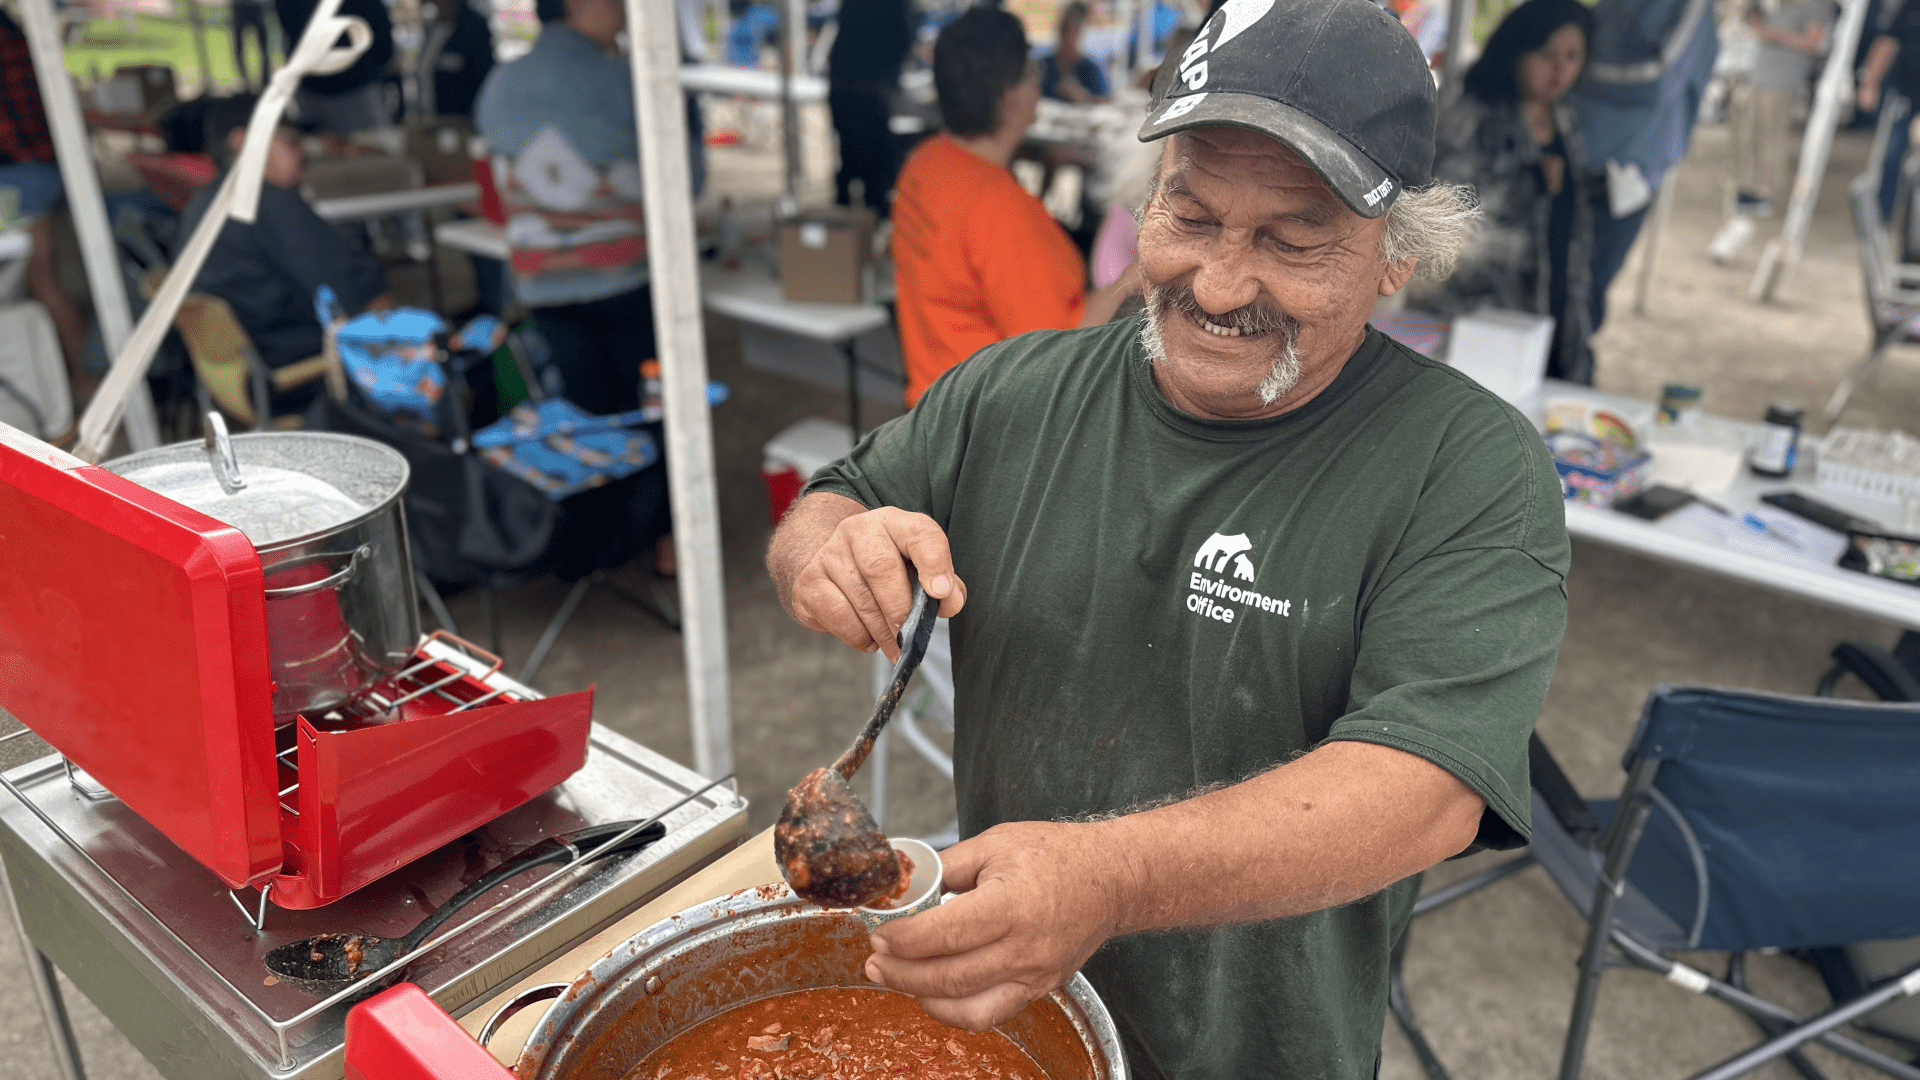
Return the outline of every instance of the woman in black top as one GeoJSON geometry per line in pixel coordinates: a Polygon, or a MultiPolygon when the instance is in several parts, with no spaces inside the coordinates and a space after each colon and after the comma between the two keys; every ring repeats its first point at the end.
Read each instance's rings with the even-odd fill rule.
{"type": "Polygon", "coordinates": [[[1459,314],[1485,305],[1554,316],[1557,323],[1547,371],[1550,376],[1591,384],[1594,368],[1588,342],[1592,218],[1580,169],[1579,136],[1572,111],[1562,100],[1583,72],[1593,21],[1589,8],[1575,0],[1526,0],[1503,20],[1453,96],[1441,105],[1434,179],[1473,186],[1483,209],[1480,232],[1451,277],[1421,304],[1446,314],[1459,314]]]}

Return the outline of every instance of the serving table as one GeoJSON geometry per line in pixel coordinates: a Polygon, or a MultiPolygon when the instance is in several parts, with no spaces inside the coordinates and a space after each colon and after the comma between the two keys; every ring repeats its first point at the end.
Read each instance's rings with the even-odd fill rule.
{"type": "MultiPolygon", "coordinates": [[[[579,943],[625,912],[664,892],[739,843],[746,831],[746,805],[727,781],[713,782],[596,723],[585,767],[567,781],[481,828],[331,905],[296,912],[256,903],[256,894],[238,895],[56,754],[0,774],[0,854],[29,965],[54,1033],[63,1074],[84,1076],[51,969],[61,969],[169,1080],[331,1080],[342,1076],[343,1024],[354,990],[317,1002],[268,977],[260,959],[275,945],[323,933],[354,932],[398,937],[473,878],[541,839],[590,825],[656,816],[668,826],[665,838],[636,854],[559,870],[536,870],[514,879],[453,920],[405,973],[456,1016],[579,943]]],[[[497,674],[490,680],[517,695],[539,695],[497,674]]]]}

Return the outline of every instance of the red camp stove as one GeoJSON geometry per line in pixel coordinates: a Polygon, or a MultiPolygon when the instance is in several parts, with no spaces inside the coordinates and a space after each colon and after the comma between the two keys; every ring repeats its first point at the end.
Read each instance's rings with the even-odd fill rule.
{"type": "MultiPolygon", "coordinates": [[[[344,702],[276,718],[263,554],[240,530],[0,424],[0,705],[231,888],[260,888],[280,907],[303,910],[327,904],[525,803],[573,774],[586,760],[594,692],[531,699],[487,684],[500,661],[463,642],[458,648],[492,665],[459,663],[445,646],[458,640],[437,633],[344,702]]],[[[396,552],[360,549],[351,561],[406,558],[403,527],[396,552]]],[[[411,604],[411,569],[384,589],[402,589],[411,604]]]]}

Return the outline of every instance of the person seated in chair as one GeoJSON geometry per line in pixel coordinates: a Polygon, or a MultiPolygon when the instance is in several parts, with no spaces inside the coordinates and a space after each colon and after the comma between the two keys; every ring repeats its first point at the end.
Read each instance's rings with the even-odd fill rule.
{"type": "MultiPolygon", "coordinates": [[[[274,412],[298,412],[317,391],[319,383],[290,370],[296,365],[310,366],[316,376],[322,369],[323,332],[314,308],[317,288],[329,285],[349,313],[391,306],[381,267],[371,254],[354,248],[305,201],[299,190],[305,175],[305,156],[296,133],[285,125],[276,131],[266,160],[255,222],[227,221],[195,280],[194,290],[226,300],[266,367],[284,374],[275,378],[274,412]],[[289,381],[302,384],[280,390],[289,381]]],[[[181,237],[191,237],[238,154],[256,101],[251,95],[218,100],[208,107],[206,147],[222,174],[197,192],[184,212],[181,237]]],[[[217,401],[237,388],[208,386],[217,401]]],[[[243,381],[236,392],[245,395],[243,381]]]]}

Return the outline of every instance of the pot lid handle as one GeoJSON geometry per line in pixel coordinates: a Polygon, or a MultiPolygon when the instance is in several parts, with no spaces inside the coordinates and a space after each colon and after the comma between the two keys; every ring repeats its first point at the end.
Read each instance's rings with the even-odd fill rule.
{"type": "Polygon", "coordinates": [[[215,476],[225,494],[232,496],[247,486],[245,479],[241,477],[236,455],[223,417],[216,411],[208,411],[205,421],[205,448],[215,476]]]}

